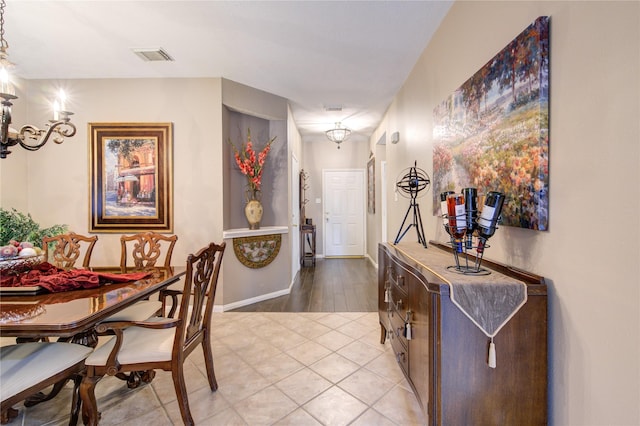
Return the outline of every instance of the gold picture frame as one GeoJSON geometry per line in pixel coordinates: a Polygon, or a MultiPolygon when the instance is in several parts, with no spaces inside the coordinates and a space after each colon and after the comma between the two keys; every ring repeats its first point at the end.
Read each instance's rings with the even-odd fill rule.
{"type": "Polygon", "coordinates": [[[120,233],[149,231],[173,233],[173,183],[172,152],[173,142],[172,123],[89,123],[90,155],[90,232],[120,233]]]}

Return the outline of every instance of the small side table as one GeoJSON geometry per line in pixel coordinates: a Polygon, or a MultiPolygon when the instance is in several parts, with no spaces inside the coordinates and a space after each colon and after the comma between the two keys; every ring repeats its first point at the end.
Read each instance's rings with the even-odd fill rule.
{"type": "Polygon", "coordinates": [[[300,234],[301,240],[300,239],[301,248],[300,253],[301,257],[300,262],[304,267],[305,260],[311,260],[313,266],[315,266],[316,246],[316,225],[303,224],[300,228],[301,236],[300,234]]]}

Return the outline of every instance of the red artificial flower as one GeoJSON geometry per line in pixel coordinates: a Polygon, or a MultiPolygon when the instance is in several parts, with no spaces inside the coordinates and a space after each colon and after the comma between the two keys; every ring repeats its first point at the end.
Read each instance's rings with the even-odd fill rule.
{"type": "Polygon", "coordinates": [[[234,159],[242,174],[247,175],[249,189],[252,191],[259,191],[261,186],[263,167],[266,161],[267,156],[271,149],[271,144],[275,141],[275,137],[269,140],[256,158],[256,153],[253,148],[253,144],[250,133],[250,129],[247,130],[247,140],[242,145],[240,150],[231,142],[230,143],[234,151],[234,159]]]}

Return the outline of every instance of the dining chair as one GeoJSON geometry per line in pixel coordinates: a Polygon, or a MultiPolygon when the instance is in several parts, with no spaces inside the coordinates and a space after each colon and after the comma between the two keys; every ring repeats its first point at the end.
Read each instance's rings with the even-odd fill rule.
{"type": "Polygon", "coordinates": [[[42,241],[42,247],[46,260],[55,266],[61,268],[70,268],[75,267],[78,260],[82,255],[82,268],[88,268],[89,266],[93,249],[98,239],[98,236],[89,237],[71,232],[50,237],[44,237],[42,241]],[[51,243],[53,250],[50,258],[49,247],[51,243]]]}
{"type": "MultiPolygon", "coordinates": [[[[157,266],[170,267],[173,251],[178,238],[177,235],[168,235],[152,232],[144,232],[131,235],[122,235],[120,239],[121,243],[121,255],[120,266],[123,271],[132,266],[136,268],[143,268],[157,266]]],[[[147,300],[141,301],[119,312],[107,320],[110,321],[143,321],[157,313],[164,313],[167,297],[172,299],[171,314],[177,309],[179,291],[166,289],[160,292],[159,300],[147,300]]]]}
{"type": "Polygon", "coordinates": [[[117,375],[122,373],[160,369],[171,372],[178,403],[184,425],[194,425],[189,406],[183,371],[183,363],[191,352],[198,346],[202,346],[209,385],[212,391],[217,390],[218,386],[215,376],[211,344],[210,325],[219,273],[226,243],[218,244],[212,243],[187,258],[186,271],[179,312],[176,318],[154,317],[146,321],[103,323],[95,327],[100,335],[115,334],[89,356],[85,362],[87,369],[80,387],[83,421],[90,426],[97,426],[99,417],[95,391],[96,385],[104,375],[117,375]]]}
{"type": "Polygon", "coordinates": [[[171,266],[171,260],[174,247],[178,238],[177,235],[168,235],[152,232],[144,232],[131,235],[122,235],[120,239],[121,243],[121,253],[120,268],[126,268],[129,266],[133,266],[137,268],[156,266],[157,263],[162,263],[157,265],[167,267],[171,266]]]}
{"type": "Polygon", "coordinates": [[[0,410],[2,424],[7,423],[17,416],[18,412],[13,406],[50,386],[69,379],[74,380],[74,385],[70,420],[69,425],[77,424],[81,401],[79,397],[79,388],[84,368],[84,361],[93,349],[89,347],[73,343],[51,342],[29,342],[0,347],[0,393],[1,401],[0,410]]]}

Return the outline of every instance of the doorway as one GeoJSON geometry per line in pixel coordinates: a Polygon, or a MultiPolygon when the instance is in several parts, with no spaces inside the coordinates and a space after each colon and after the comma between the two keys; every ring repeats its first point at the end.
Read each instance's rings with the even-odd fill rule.
{"type": "Polygon", "coordinates": [[[300,268],[300,195],[300,178],[299,163],[296,157],[292,155],[291,160],[291,215],[290,235],[291,237],[291,253],[292,259],[291,263],[292,267],[291,272],[291,279],[293,283],[300,268]]]}
{"type": "Polygon", "coordinates": [[[364,257],[365,219],[365,173],[364,169],[346,169],[344,170],[323,170],[323,201],[324,215],[323,219],[324,251],[325,257],[364,257]]]}

